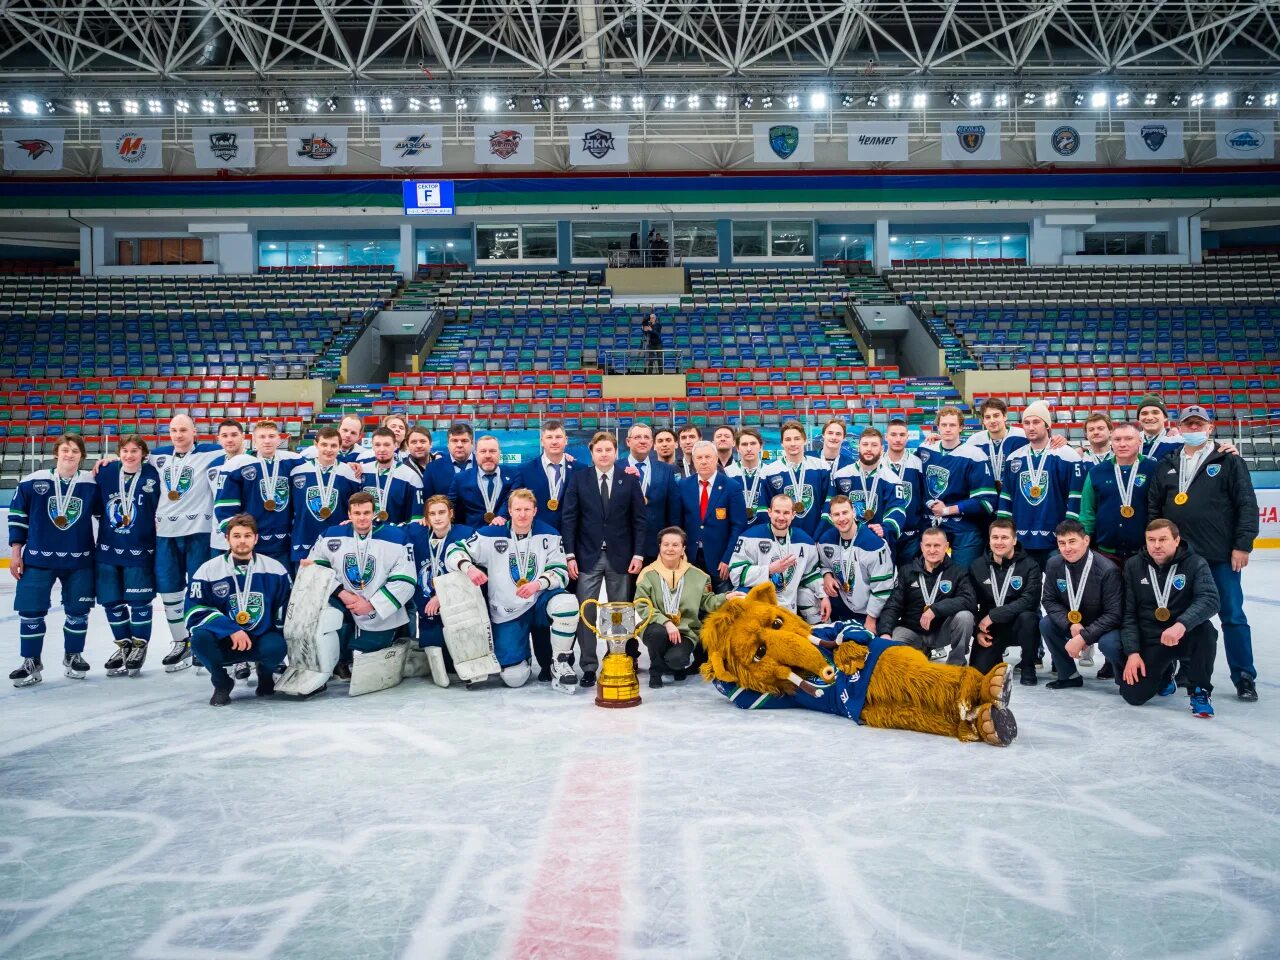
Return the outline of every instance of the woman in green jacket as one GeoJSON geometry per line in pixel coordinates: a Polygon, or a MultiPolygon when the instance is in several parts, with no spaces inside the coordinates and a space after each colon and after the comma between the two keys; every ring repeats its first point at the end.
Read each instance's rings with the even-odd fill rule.
{"type": "Polygon", "coordinates": [[[713,594],[708,574],[690,564],[686,557],[687,535],[680,527],[670,526],[659,533],[659,558],[640,572],[636,589],[636,598],[644,597],[653,604],[654,615],[641,637],[650,654],[649,686],[654,689],[663,687],[662,674],[665,668],[671,670],[676,681],[681,681],[698,665],[701,624],[703,618],[720,607],[731,597],[744,596],[740,593],[713,594]]]}

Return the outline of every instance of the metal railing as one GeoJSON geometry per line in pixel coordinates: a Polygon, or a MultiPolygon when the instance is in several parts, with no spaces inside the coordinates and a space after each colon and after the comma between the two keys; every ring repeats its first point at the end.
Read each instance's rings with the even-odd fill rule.
{"type": "Polygon", "coordinates": [[[684,371],[685,352],[678,349],[619,349],[599,350],[596,355],[596,364],[591,364],[589,356],[590,351],[584,351],[584,363],[589,366],[599,366],[607,374],[633,375],[652,374],[678,374],[684,371]]]}
{"type": "Polygon", "coordinates": [[[611,267],[629,267],[642,268],[680,266],[682,262],[682,258],[676,255],[668,248],[644,248],[637,249],[610,251],[607,264],[611,267]]]}

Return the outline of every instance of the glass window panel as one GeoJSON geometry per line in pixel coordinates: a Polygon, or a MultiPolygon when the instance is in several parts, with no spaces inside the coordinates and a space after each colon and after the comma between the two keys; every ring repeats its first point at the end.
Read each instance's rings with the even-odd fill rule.
{"type": "Polygon", "coordinates": [[[1005,258],[1018,258],[1025,259],[1028,254],[1028,237],[1024,235],[1010,235],[1001,238],[1001,256],[1005,258]]]}
{"type": "Polygon", "coordinates": [[[717,223],[714,219],[703,221],[674,221],[674,255],[680,258],[719,258],[717,223]]]}
{"type": "Polygon", "coordinates": [[[1162,255],[1168,253],[1168,234],[1164,232],[1150,233],[1150,253],[1162,255]]]}
{"type": "Polygon", "coordinates": [[[732,254],[733,258],[754,257],[768,257],[768,221],[735,221],[732,225],[732,254]]]}
{"type": "Polygon", "coordinates": [[[911,256],[915,259],[938,259],[944,256],[942,236],[937,235],[920,235],[910,238],[912,252],[911,256]]]}
{"type": "Polygon", "coordinates": [[[315,244],[311,242],[291,241],[287,244],[287,266],[311,266],[316,265],[315,251],[315,244]]]}
{"type": "Polygon", "coordinates": [[[775,257],[806,257],[813,255],[813,221],[795,221],[775,220],[770,222],[770,256],[775,257]]]}
{"type": "Polygon", "coordinates": [[[941,258],[946,259],[970,259],[973,255],[973,244],[971,236],[946,236],[942,242],[941,258]]]}
{"type": "Polygon", "coordinates": [[[973,239],[973,257],[981,259],[994,259],[1000,257],[1000,245],[1001,241],[999,235],[975,235],[973,239]]]}
{"type": "Polygon", "coordinates": [[[476,231],[477,261],[499,261],[520,259],[520,228],[516,226],[477,226],[476,231]]]}
{"type": "Polygon", "coordinates": [[[637,249],[640,245],[640,226],[638,222],[573,222],[572,227],[572,258],[577,259],[607,259],[611,253],[630,249],[634,237],[637,249]]]}
{"type": "Polygon", "coordinates": [[[259,265],[267,267],[282,267],[287,265],[287,256],[286,243],[273,243],[259,242],[259,265]]]}
{"type": "Polygon", "coordinates": [[[889,255],[891,260],[905,260],[913,258],[913,251],[912,240],[915,238],[904,235],[891,235],[889,239],[889,255]]]}
{"type": "Polygon", "coordinates": [[[557,259],[557,225],[554,223],[521,225],[523,258],[527,260],[544,259],[557,259]]]}
{"type": "Polygon", "coordinates": [[[315,261],[317,266],[341,266],[346,264],[346,253],[345,244],[341,242],[328,242],[320,241],[315,244],[315,261]]]}

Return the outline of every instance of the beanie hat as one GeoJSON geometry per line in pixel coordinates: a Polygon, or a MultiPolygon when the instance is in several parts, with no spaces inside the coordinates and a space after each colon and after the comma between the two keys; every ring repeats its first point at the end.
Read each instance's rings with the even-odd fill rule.
{"type": "Polygon", "coordinates": [[[1136,406],[1136,412],[1140,413],[1142,409],[1151,406],[1159,408],[1163,414],[1168,415],[1167,406],[1160,396],[1153,394],[1149,394],[1140,399],[1136,406]]]}
{"type": "Polygon", "coordinates": [[[1020,419],[1023,423],[1029,417],[1036,417],[1042,420],[1047,426],[1051,427],[1053,423],[1052,416],[1048,405],[1042,400],[1036,400],[1027,406],[1022,412],[1020,419]]]}

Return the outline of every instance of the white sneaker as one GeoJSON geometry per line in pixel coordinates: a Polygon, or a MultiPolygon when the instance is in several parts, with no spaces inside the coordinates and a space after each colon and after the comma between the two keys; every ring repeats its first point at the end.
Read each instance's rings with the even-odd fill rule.
{"type": "Polygon", "coordinates": [[[1096,648],[1096,644],[1088,644],[1083,649],[1077,661],[1079,666],[1084,667],[1092,667],[1094,664],[1094,652],[1096,648]]]}

